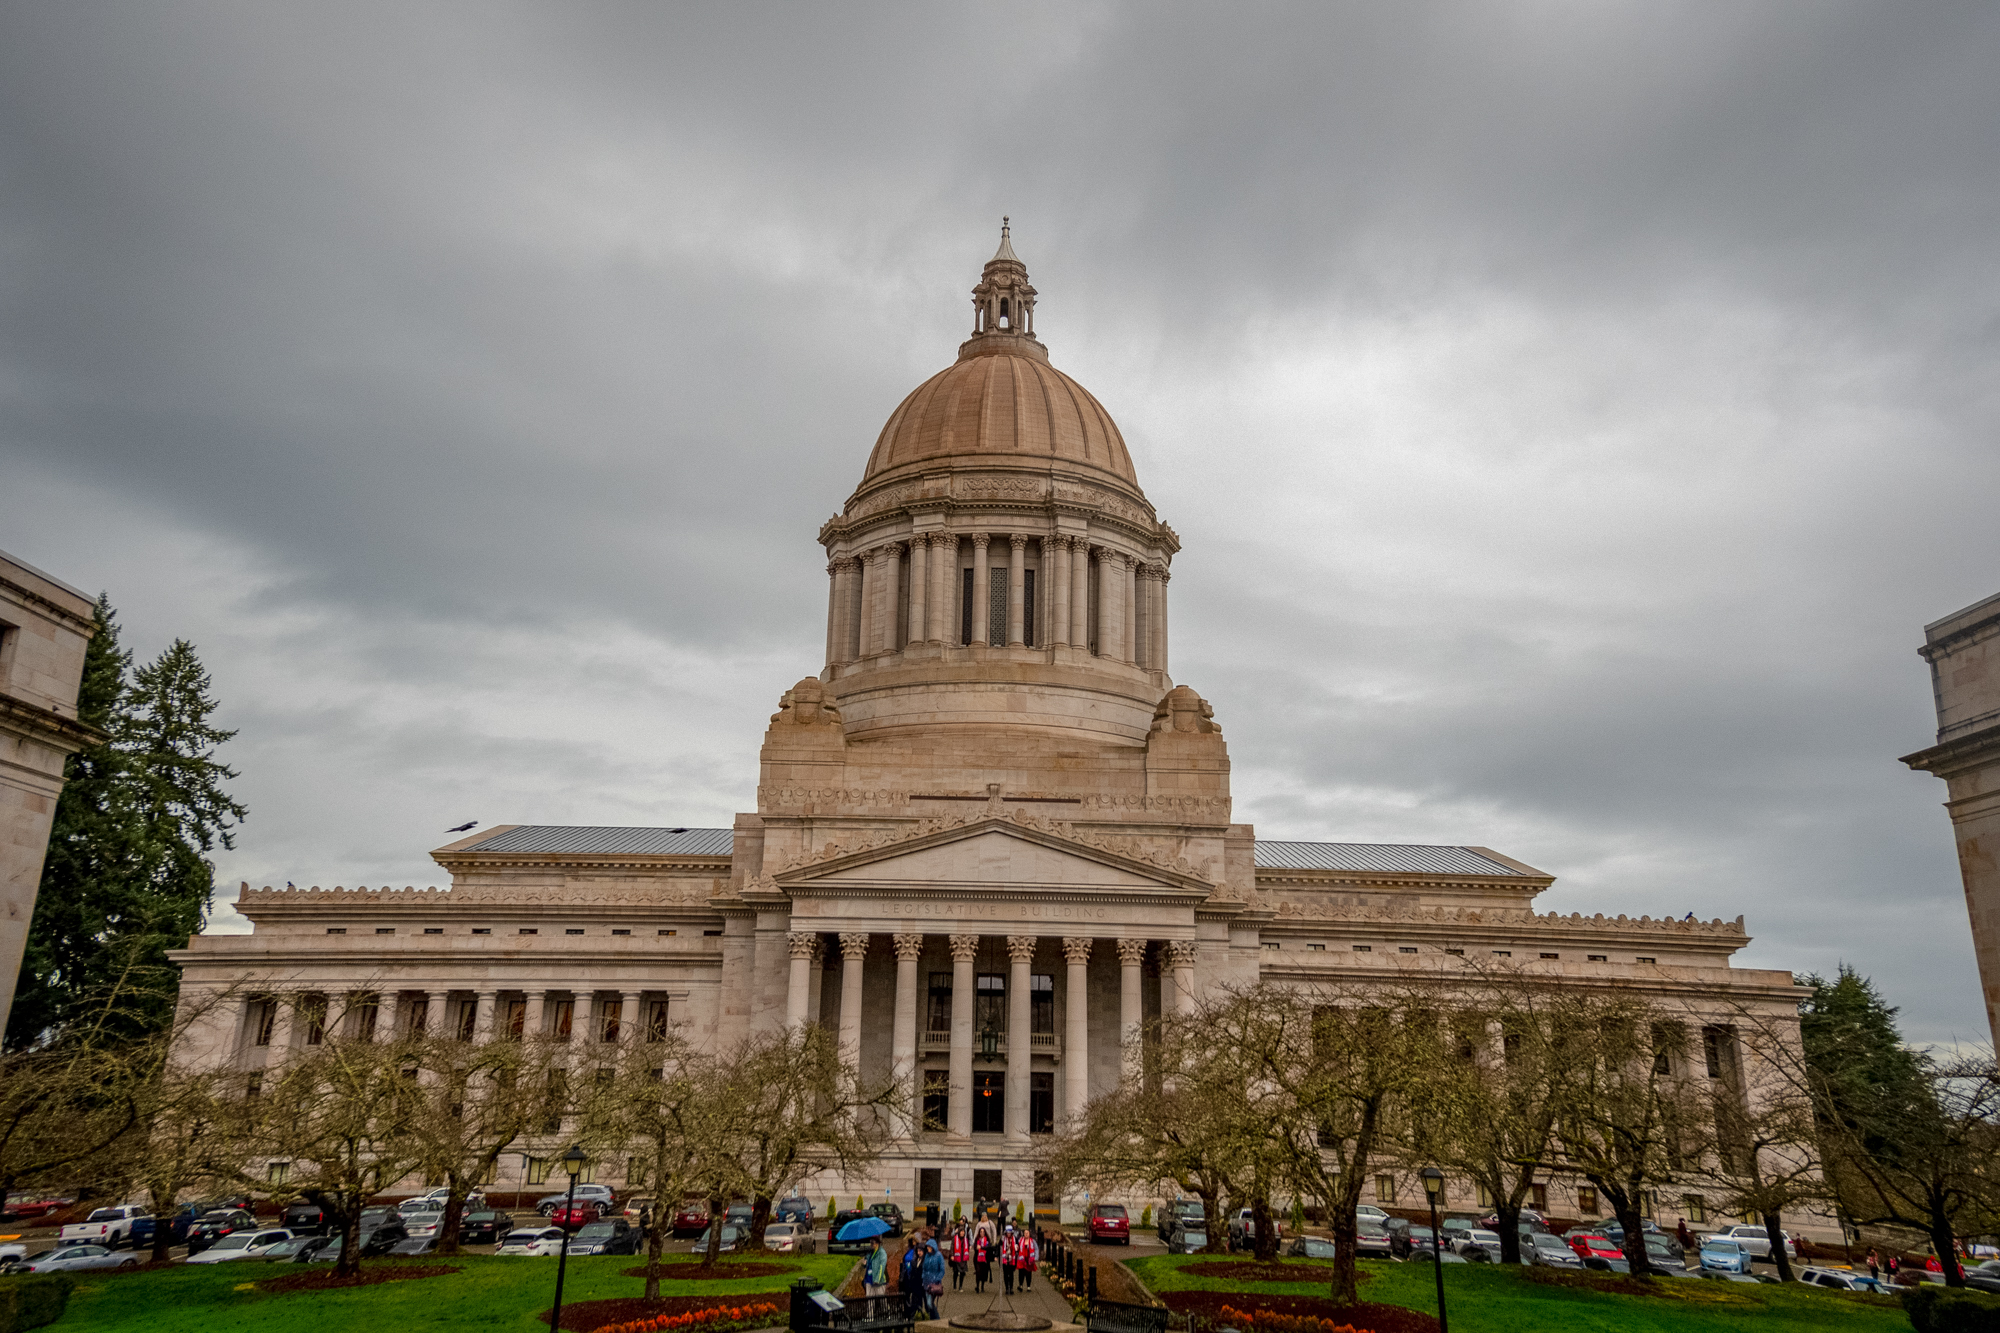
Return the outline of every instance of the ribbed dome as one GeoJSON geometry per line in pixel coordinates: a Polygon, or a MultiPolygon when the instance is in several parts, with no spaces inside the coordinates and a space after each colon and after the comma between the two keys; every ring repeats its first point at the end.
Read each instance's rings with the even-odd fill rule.
{"type": "Polygon", "coordinates": [[[1037,357],[969,347],[960,361],[924,382],[905,399],[888,420],[869,459],[861,486],[904,469],[951,460],[974,464],[1067,465],[1098,480],[1119,482],[1140,493],[1131,458],[1116,424],[1097,400],[1078,383],[1037,357]]]}

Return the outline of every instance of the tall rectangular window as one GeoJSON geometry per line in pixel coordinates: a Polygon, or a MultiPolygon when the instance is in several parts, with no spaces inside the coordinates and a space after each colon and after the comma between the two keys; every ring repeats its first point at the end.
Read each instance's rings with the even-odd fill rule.
{"type": "Polygon", "coordinates": [[[566,1042],[571,1038],[573,1024],[575,1003],[573,999],[555,1002],[555,1019],[553,1033],[556,1040],[566,1042]]]}
{"type": "Polygon", "coordinates": [[[1007,1033],[1006,993],[1006,976],[1002,974],[979,974],[976,979],[976,1004],[974,1018],[975,1045],[980,1034],[989,1030],[1001,1034],[1007,1033]]]}
{"type": "Polygon", "coordinates": [[[1683,1196],[1682,1204],[1687,1221],[1697,1224],[1705,1223],[1705,1197],[1698,1195],[1690,1194],[1683,1196]]]}
{"type": "Polygon", "coordinates": [[[1036,570],[1024,570],[1023,623],[1023,636],[1026,646],[1033,647],[1037,644],[1036,627],[1036,570]]]}
{"type": "MultiPolygon", "coordinates": [[[[1030,977],[1030,1000],[1031,1032],[1037,1036],[1052,1036],[1055,1032],[1055,1003],[1053,974],[1037,974],[1030,977]]],[[[1083,997],[1079,996],[1076,1002],[1082,1002],[1083,997]]]]}
{"type": "Polygon", "coordinates": [[[990,645],[1004,645],[1008,643],[1007,597],[1010,573],[1004,564],[991,571],[989,576],[988,641],[990,645]]]}
{"type": "Polygon", "coordinates": [[[933,1040],[947,1040],[951,1025],[952,981],[953,974],[949,972],[931,972],[929,977],[928,1002],[925,1029],[927,1034],[933,1034],[933,1040]]]}
{"type": "Polygon", "coordinates": [[[974,606],[974,570],[968,566],[961,573],[960,626],[959,641],[962,646],[969,645],[972,641],[974,606]]]}
{"type": "Polygon", "coordinates": [[[923,1129],[930,1132],[944,1132],[949,1124],[949,1070],[924,1070],[922,1101],[923,1129]]]}
{"type": "Polygon", "coordinates": [[[277,1001],[261,1001],[256,1004],[252,1022],[253,1033],[252,1040],[254,1046],[267,1047],[272,1042],[277,1006],[277,1001]]]}
{"type": "Polygon", "coordinates": [[[525,1031],[527,1000],[515,1000],[507,1002],[507,1018],[505,1030],[510,1038],[518,1040],[523,1038],[525,1031]]]}
{"type": "Polygon", "coordinates": [[[1538,1212],[1547,1212],[1547,1186],[1540,1184],[1530,1185],[1530,1201],[1529,1206],[1538,1212]]]}
{"type": "Polygon", "coordinates": [[[647,1028],[647,1042],[655,1044],[666,1041],[669,1033],[669,1000],[652,1001],[648,1007],[647,1028]]]}
{"type": "Polygon", "coordinates": [[[941,1168],[920,1168],[918,1174],[918,1201],[923,1202],[941,1202],[941,1168]]]}
{"type": "Polygon", "coordinates": [[[268,1163],[267,1173],[269,1184],[283,1186],[288,1181],[291,1162],[286,1161],[273,1161],[268,1163]]]}
{"type": "Polygon", "coordinates": [[[380,1016],[380,998],[372,995],[364,998],[359,1005],[354,1024],[354,1033],[357,1040],[363,1043],[372,1042],[375,1038],[380,1016]]]}
{"type": "Polygon", "coordinates": [[[1396,1195],[1395,1182],[1392,1174],[1378,1174],[1375,1179],[1375,1186],[1376,1202],[1381,1203],[1394,1203],[1396,1195]]]}
{"type": "Polygon", "coordinates": [[[1052,1134],[1054,1127],[1054,1074],[1047,1072],[1035,1072],[1030,1075],[1029,1133],[1034,1134],[1052,1134]]]}
{"type": "Polygon", "coordinates": [[[972,1131],[984,1133],[1005,1133],[1005,1074],[998,1071],[981,1071],[974,1073],[972,1131]]]}
{"type": "Polygon", "coordinates": [[[1091,558],[1086,581],[1086,600],[1087,604],[1086,631],[1089,651],[1094,655],[1101,652],[1098,634],[1099,619],[1100,585],[1103,568],[1102,562],[1091,558]]]}
{"type": "Polygon", "coordinates": [[[457,1039],[461,1041],[470,1041],[474,1035],[477,1019],[478,999],[476,995],[472,1000],[461,1003],[458,1011],[457,1026],[457,1039]]]}
{"type": "Polygon", "coordinates": [[[325,1040],[329,1001],[326,995],[310,995],[301,1004],[301,1015],[304,1021],[305,1044],[309,1046],[320,1046],[325,1040]]]}
{"type": "Polygon", "coordinates": [[[526,1164],[526,1178],[529,1185],[539,1186],[547,1183],[551,1173],[552,1163],[551,1159],[529,1157],[526,1164]]]}
{"type": "Polygon", "coordinates": [[[621,1033],[624,1007],[622,1001],[607,1001],[603,1004],[600,1028],[600,1041],[605,1044],[615,1044],[619,1039],[621,1033]]]}
{"type": "Polygon", "coordinates": [[[1579,1186],[1576,1193],[1578,1213],[1585,1218],[1596,1217],[1599,1213],[1599,1207],[1597,1189],[1589,1186],[1579,1186]]]}

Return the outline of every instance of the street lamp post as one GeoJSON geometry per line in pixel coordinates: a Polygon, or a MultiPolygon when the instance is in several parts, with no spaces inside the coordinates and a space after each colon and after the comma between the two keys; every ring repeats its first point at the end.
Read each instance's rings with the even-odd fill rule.
{"type": "Polygon", "coordinates": [[[551,1333],[560,1333],[560,1319],[569,1235],[569,1214],[573,1210],[576,1179],[588,1159],[579,1148],[574,1146],[560,1159],[569,1179],[564,1211],[565,1221],[561,1228],[563,1232],[559,1254],[559,1260],[553,1310],[550,1322],[551,1333]]]}
{"type": "Polygon", "coordinates": [[[1442,1242],[1439,1230],[1437,1208],[1444,1184],[1443,1174],[1437,1167],[1426,1167],[1419,1174],[1424,1186],[1428,1200],[1433,1244],[1433,1266],[1435,1277],[1439,1327],[1440,1333],[1449,1333],[1442,1273],[1442,1242]]]}

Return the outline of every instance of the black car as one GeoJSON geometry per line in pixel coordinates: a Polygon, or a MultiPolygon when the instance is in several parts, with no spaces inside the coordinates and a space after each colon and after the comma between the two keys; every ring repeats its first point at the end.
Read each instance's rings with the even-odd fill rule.
{"type": "Polygon", "coordinates": [[[851,1222],[872,1215],[864,1210],[847,1209],[838,1212],[829,1227],[827,1253],[832,1254],[857,1254],[869,1252],[873,1239],[837,1240],[841,1229],[851,1222]]]}
{"type": "Polygon", "coordinates": [[[1420,1252],[1436,1253],[1437,1245],[1434,1234],[1428,1226],[1413,1224],[1403,1219],[1393,1219],[1388,1229],[1392,1256],[1399,1259],[1407,1259],[1420,1252]]]}
{"type": "Polygon", "coordinates": [[[359,1238],[359,1251],[363,1257],[375,1257],[389,1253],[398,1244],[409,1239],[407,1230],[400,1220],[386,1219],[372,1229],[364,1225],[359,1238]]]}
{"type": "Polygon", "coordinates": [[[488,1209],[482,1209],[465,1213],[461,1220],[460,1244],[497,1244],[499,1240],[512,1226],[512,1219],[508,1214],[488,1209]]]}
{"type": "Polygon", "coordinates": [[[194,1221],[185,1231],[189,1255],[202,1252],[224,1236],[243,1230],[255,1230],[258,1225],[253,1215],[243,1209],[226,1208],[211,1210],[194,1221]]]}
{"type": "Polygon", "coordinates": [[[568,1251],[572,1255],[634,1255],[637,1251],[639,1231],[620,1217],[592,1222],[580,1229],[571,1240],[568,1251]]]}
{"type": "Polygon", "coordinates": [[[1316,1236],[1298,1236],[1289,1242],[1284,1252],[1287,1256],[1317,1259],[1333,1259],[1337,1255],[1332,1241],[1316,1236]]]}
{"type": "MultiPolygon", "coordinates": [[[[185,1243],[190,1228],[204,1215],[224,1206],[212,1200],[179,1204],[167,1221],[170,1246],[185,1243]]],[[[132,1242],[135,1250],[151,1248],[154,1240],[154,1230],[159,1220],[150,1218],[133,1219],[132,1242]]]]}
{"type": "Polygon", "coordinates": [[[316,1235],[323,1234],[331,1228],[333,1221],[331,1214],[318,1204],[300,1201],[286,1207],[282,1215],[281,1226],[297,1235],[307,1234],[316,1235]]]}
{"type": "Polygon", "coordinates": [[[867,1210],[869,1215],[876,1216],[889,1223],[892,1229],[888,1234],[892,1236],[901,1237],[904,1233],[904,1218],[899,1206],[893,1203],[885,1203],[874,1204],[867,1210]]]}

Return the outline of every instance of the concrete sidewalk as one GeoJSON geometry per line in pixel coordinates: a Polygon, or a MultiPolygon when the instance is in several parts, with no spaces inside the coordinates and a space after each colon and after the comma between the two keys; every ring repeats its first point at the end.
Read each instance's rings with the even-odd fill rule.
{"type": "MultiPolygon", "coordinates": [[[[1046,1272],[1036,1272],[1032,1287],[1025,1291],[1017,1290],[1011,1298],[1012,1308],[1018,1314],[1046,1318],[1058,1325],[1073,1324],[1075,1317],[1070,1305],[1052,1286],[1046,1272]]],[[[983,1313],[997,1299],[1001,1301],[1000,1309],[1007,1309],[1003,1283],[999,1279],[996,1265],[995,1277],[984,1293],[975,1293],[973,1276],[969,1270],[963,1292],[952,1292],[948,1271],[944,1291],[939,1300],[939,1311],[944,1320],[983,1313]]]]}

